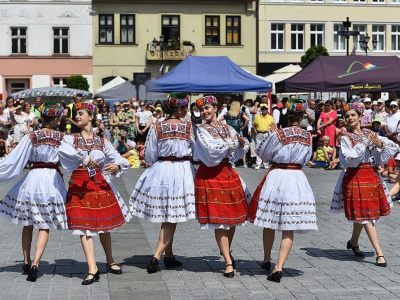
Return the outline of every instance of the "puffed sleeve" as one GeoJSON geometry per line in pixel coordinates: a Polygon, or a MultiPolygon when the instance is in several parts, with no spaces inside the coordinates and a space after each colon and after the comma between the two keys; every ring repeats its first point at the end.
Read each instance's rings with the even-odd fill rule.
{"type": "Polygon", "coordinates": [[[104,149],[105,161],[104,165],[112,163],[117,165],[121,168],[113,174],[109,174],[112,175],[109,177],[119,177],[129,169],[129,162],[119,154],[119,152],[112,146],[111,142],[107,141],[105,141],[104,149]]]}
{"type": "Polygon", "coordinates": [[[279,152],[283,146],[278,136],[276,131],[271,131],[267,138],[256,147],[254,151],[264,162],[269,161],[274,161],[274,159],[275,153],[279,152]]]}
{"type": "Polygon", "coordinates": [[[151,126],[149,133],[146,140],[145,147],[143,153],[144,158],[147,163],[154,164],[158,159],[158,143],[156,133],[155,126],[151,126]]]}
{"type": "Polygon", "coordinates": [[[367,145],[364,143],[358,143],[353,147],[350,140],[345,136],[344,135],[341,139],[341,144],[339,157],[341,162],[346,168],[349,167],[357,167],[359,164],[363,162],[366,151],[367,145]]]}
{"type": "Polygon", "coordinates": [[[8,155],[4,159],[0,160],[0,182],[4,182],[15,178],[19,176],[25,167],[29,159],[32,152],[33,148],[29,134],[26,134],[22,139],[15,149],[8,155]]]}
{"type": "Polygon", "coordinates": [[[88,155],[84,153],[81,149],[76,149],[74,145],[74,137],[70,135],[65,135],[63,139],[59,148],[59,156],[62,167],[68,172],[72,172],[76,169],[82,164],[88,160],[88,155]]]}
{"type": "Polygon", "coordinates": [[[400,151],[400,149],[398,145],[392,141],[385,137],[378,136],[378,138],[382,141],[383,145],[383,148],[378,148],[376,147],[374,152],[373,154],[375,157],[377,164],[381,165],[386,164],[389,160],[391,158],[398,152],[400,151]]]}

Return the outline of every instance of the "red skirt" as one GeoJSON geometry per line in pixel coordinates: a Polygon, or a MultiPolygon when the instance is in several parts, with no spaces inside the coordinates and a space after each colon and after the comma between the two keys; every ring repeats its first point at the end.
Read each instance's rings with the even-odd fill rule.
{"type": "Polygon", "coordinates": [[[348,168],[343,180],[342,189],[345,211],[345,215],[348,220],[357,221],[377,220],[382,216],[386,216],[390,214],[390,206],[378,173],[376,169],[372,168],[368,162],[360,165],[356,168],[348,168]]]}
{"type": "Polygon", "coordinates": [[[273,164],[269,171],[267,172],[255,191],[252,196],[252,198],[249,205],[247,216],[248,221],[252,223],[254,223],[254,222],[258,208],[258,203],[261,191],[263,187],[269,172],[275,169],[286,169],[301,170],[302,166],[298,164],[273,164]]]}
{"type": "Polygon", "coordinates": [[[235,170],[233,170],[228,162],[223,161],[220,165],[213,167],[207,167],[202,163],[197,171],[195,181],[196,201],[196,205],[199,223],[204,224],[213,224],[236,225],[246,222],[247,204],[244,191],[239,176],[235,170]]]}
{"type": "Polygon", "coordinates": [[[126,222],[114,193],[110,186],[104,178],[99,169],[96,169],[96,175],[90,178],[86,168],[77,168],[72,174],[69,185],[66,202],[66,211],[68,226],[69,230],[89,230],[94,232],[105,231],[109,231],[121,226],[126,222]]]}

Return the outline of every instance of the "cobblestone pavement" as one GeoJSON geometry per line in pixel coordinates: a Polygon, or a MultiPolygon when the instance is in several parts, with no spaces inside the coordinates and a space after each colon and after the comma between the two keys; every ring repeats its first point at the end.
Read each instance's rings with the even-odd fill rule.
{"type": "MultiPolygon", "coordinates": [[[[375,267],[375,253],[364,231],[361,236],[360,247],[366,254],[366,259],[359,259],[353,256],[351,251],[346,249],[346,243],[351,234],[351,224],[346,221],[343,214],[334,215],[329,213],[328,209],[334,186],[340,172],[305,168],[305,172],[316,196],[319,232],[295,235],[292,251],[284,268],[284,276],[280,284],[266,281],[267,272],[259,268],[263,257],[262,229],[250,224],[238,228],[232,245],[233,255],[237,262],[236,276],[231,279],[223,277],[224,262],[221,257],[212,231],[200,230],[197,222],[193,221],[178,225],[174,241],[174,250],[177,257],[184,262],[184,266],[176,270],[166,270],[160,264],[162,272],[149,275],[146,271],[146,266],[156,246],[160,225],[141,220],[136,218],[112,234],[114,259],[122,265],[125,274],[119,276],[106,273],[105,257],[99,242],[95,237],[96,257],[101,274],[101,280],[90,286],[82,286],[81,281],[86,275],[87,267],[79,239],[68,232],[50,231],[50,239],[39,268],[40,276],[36,283],[27,282],[21,272],[22,257],[20,243],[21,228],[0,219],[0,283],[2,299],[189,299],[375,299],[399,299],[400,291],[400,236],[396,232],[400,224],[400,212],[398,202],[394,206],[390,216],[382,219],[378,226],[379,239],[388,263],[388,268],[375,267]]],[[[130,170],[128,175],[114,182],[126,201],[143,169],[130,170]]],[[[264,170],[237,168],[240,174],[253,192],[264,175],[264,170]]],[[[272,255],[274,264],[279,247],[280,234],[277,233],[272,255]]],[[[4,195],[14,182],[0,184],[0,196],[4,195]]]]}

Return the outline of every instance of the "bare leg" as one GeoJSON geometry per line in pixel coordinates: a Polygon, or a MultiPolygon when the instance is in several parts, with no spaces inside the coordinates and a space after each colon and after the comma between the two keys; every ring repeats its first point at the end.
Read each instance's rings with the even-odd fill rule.
{"type": "MultiPolygon", "coordinates": [[[[363,224],[355,223],[353,223],[353,231],[352,236],[350,240],[351,244],[353,247],[357,247],[359,245],[358,242],[361,232],[364,226],[363,224]]],[[[360,253],[361,252],[359,248],[356,248],[355,251],[356,253],[360,253]]]]}
{"type": "Polygon", "coordinates": [[[33,226],[25,226],[23,227],[22,236],[22,248],[24,259],[24,263],[27,264],[31,264],[31,260],[30,256],[32,239],[33,230],[33,226]]]}
{"type": "Polygon", "coordinates": [[[40,261],[46,247],[48,241],[49,235],[49,230],[47,229],[40,229],[36,243],[35,250],[34,259],[32,263],[32,265],[36,265],[38,268],[39,264],[39,260],[40,261]]]}
{"type": "Polygon", "coordinates": [[[279,254],[277,262],[274,268],[273,272],[280,271],[282,271],[283,266],[290,252],[293,242],[293,231],[282,231],[282,238],[280,246],[279,254]]]}
{"type": "MultiPolygon", "coordinates": [[[[94,251],[94,245],[93,238],[89,236],[82,235],[81,238],[81,242],[83,249],[85,255],[88,263],[89,273],[95,274],[97,272],[98,268],[97,268],[95,256],[94,251]]],[[[91,279],[93,275],[89,275],[85,278],[87,279],[91,279]]]]}
{"type": "MultiPolygon", "coordinates": [[[[100,233],[99,235],[101,244],[106,255],[106,259],[107,263],[109,266],[114,263],[114,261],[112,253],[111,234],[110,232],[105,232],[107,233],[100,233]]],[[[114,270],[119,270],[120,268],[116,265],[112,265],[110,268],[114,270]]]]}
{"type": "MultiPolygon", "coordinates": [[[[233,226],[230,230],[218,229],[215,230],[215,235],[217,243],[224,258],[226,265],[231,264],[232,264],[231,258],[230,257],[229,236],[229,235],[233,233],[229,232],[235,229],[234,228],[233,226]]],[[[229,266],[224,269],[226,273],[234,271],[232,266],[229,266]]]]}
{"type": "MultiPolygon", "coordinates": [[[[378,256],[382,256],[383,254],[379,244],[378,237],[375,225],[370,223],[364,225],[365,230],[374,248],[377,255],[378,256]]],[[[381,257],[378,260],[379,263],[381,263],[385,262],[385,259],[381,257]]]]}
{"type": "Polygon", "coordinates": [[[228,230],[229,247],[230,250],[231,246],[233,239],[236,229],[236,226],[232,226],[230,230],[228,230]]]}
{"type": "Polygon", "coordinates": [[[275,235],[275,230],[273,230],[268,228],[264,228],[263,231],[263,237],[264,255],[264,261],[262,262],[269,262],[271,259],[271,251],[273,246],[275,235]]]}
{"type": "Polygon", "coordinates": [[[174,235],[176,228],[177,223],[163,223],[160,231],[159,238],[156,250],[154,256],[156,259],[160,260],[163,253],[165,252],[165,256],[169,257],[173,257],[172,244],[174,235]]]}
{"type": "Polygon", "coordinates": [[[394,185],[390,191],[389,195],[391,196],[389,197],[392,197],[396,195],[400,192],[400,184],[396,182],[396,184],[394,185]]]}
{"type": "Polygon", "coordinates": [[[242,161],[243,159],[243,164],[246,165],[247,164],[246,161],[246,156],[247,155],[243,156],[242,161]]]}

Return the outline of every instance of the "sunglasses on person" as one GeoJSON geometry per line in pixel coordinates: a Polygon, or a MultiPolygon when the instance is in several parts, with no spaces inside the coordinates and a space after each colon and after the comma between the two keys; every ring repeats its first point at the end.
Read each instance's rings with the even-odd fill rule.
{"type": "Polygon", "coordinates": [[[143,107],[145,106],[145,104],[141,104],[138,106],[143,107]]]}
{"type": "Polygon", "coordinates": [[[114,109],[115,108],[121,107],[121,105],[114,105],[114,109]]]}
{"type": "Polygon", "coordinates": [[[267,108],[263,107],[262,106],[261,110],[267,110],[267,108]]]}
{"type": "Polygon", "coordinates": [[[396,105],[391,105],[390,108],[398,108],[398,106],[396,105]]]}

